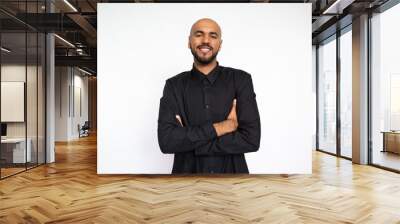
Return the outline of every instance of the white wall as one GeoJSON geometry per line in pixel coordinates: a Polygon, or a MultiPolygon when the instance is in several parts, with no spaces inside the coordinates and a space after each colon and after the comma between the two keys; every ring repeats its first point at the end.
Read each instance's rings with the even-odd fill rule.
{"type": "Polygon", "coordinates": [[[77,128],[78,124],[81,126],[83,125],[85,121],[88,121],[88,77],[86,76],[81,76],[84,74],[75,68],[74,75],[74,84],[73,82],[74,90],[74,108],[72,108],[73,113],[72,114],[71,127],[72,127],[71,131],[71,135],[75,138],[79,137],[79,133],[77,128]]]}
{"type": "Polygon", "coordinates": [[[78,128],[78,124],[83,125],[88,119],[88,77],[74,67],[56,67],[55,94],[55,118],[56,122],[55,133],[55,141],[67,141],[79,138],[78,128]],[[82,105],[82,113],[79,113],[79,109],[76,105],[82,105]]]}
{"type": "Polygon", "coordinates": [[[67,122],[69,114],[68,113],[69,104],[68,102],[69,98],[68,91],[68,86],[70,82],[68,72],[68,67],[55,67],[55,141],[68,141],[68,124],[67,122]]]}
{"type": "Polygon", "coordinates": [[[315,112],[311,115],[313,115],[312,120],[313,118],[313,149],[316,150],[316,108],[316,99],[317,89],[316,82],[317,74],[316,70],[317,66],[316,65],[317,61],[316,54],[316,47],[314,44],[312,47],[312,95],[313,100],[312,103],[312,107],[315,108],[315,112]]]}
{"type": "Polygon", "coordinates": [[[190,27],[198,18],[209,17],[214,19],[221,25],[223,44],[218,59],[221,65],[238,68],[249,72],[252,76],[261,118],[261,145],[258,152],[246,154],[246,159],[251,173],[311,173],[311,156],[315,111],[313,100],[311,58],[311,4],[147,4],[98,4],[98,170],[99,174],[146,173],[171,173],[173,155],[162,154],[157,143],[157,123],[159,102],[166,79],[191,68],[193,59],[187,44],[190,27]]]}

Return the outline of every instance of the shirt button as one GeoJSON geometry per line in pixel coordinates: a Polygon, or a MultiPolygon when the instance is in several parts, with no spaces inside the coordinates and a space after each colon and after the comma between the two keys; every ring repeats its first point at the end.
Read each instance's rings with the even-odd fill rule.
{"type": "Polygon", "coordinates": [[[205,105],[206,109],[209,109],[209,105],[207,105],[209,104],[205,105]]]}

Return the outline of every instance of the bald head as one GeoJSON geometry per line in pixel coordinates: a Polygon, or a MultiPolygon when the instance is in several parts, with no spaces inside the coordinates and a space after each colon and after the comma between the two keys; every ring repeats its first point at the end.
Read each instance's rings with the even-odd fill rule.
{"type": "Polygon", "coordinates": [[[209,18],[204,18],[197,20],[192,26],[190,32],[190,36],[192,36],[196,31],[204,29],[208,29],[213,31],[217,33],[218,37],[221,38],[221,33],[222,35],[221,29],[217,22],[209,18]]]}

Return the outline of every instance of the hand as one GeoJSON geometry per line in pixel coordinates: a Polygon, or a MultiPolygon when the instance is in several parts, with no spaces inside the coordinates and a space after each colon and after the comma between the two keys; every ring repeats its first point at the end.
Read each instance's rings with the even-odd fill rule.
{"type": "Polygon", "coordinates": [[[217,135],[218,137],[226,134],[232,132],[236,131],[238,127],[237,115],[236,110],[236,99],[234,99],[232,107],[227,119],[221,122],[215,123],[213,125],[217,133],[217,135]]]}
{"type": "Polygon", "coordinates": [[[182,127],[183,127],[183,124],[181,119],[179,115],[176,115],[176,118],[182,127]]]}
{"type": "Polygon", "coordinates": [[[238,127],[237,115],[236,110],[236,99],[234,99],[233,102],[233,104],[230,112],[227,118],[227,120],[231,120],[232,121],[236,131],[237,127],[238,127]]]}

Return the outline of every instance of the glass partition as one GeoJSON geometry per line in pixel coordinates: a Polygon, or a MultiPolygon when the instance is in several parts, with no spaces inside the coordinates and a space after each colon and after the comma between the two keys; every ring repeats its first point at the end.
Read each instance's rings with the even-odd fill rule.
{"type": "MultiPolygon", "coordinates": [[[[26,12],[31,13],[42,13],[46,10],[44,9],[45,1],[0,1],[0,7],[7,10],[15,10],[10,14],[0,11],[0,45],[1,49],[0,60],[0,91],[1,95],[0,100],[1,141],[0,148],[0,177],[1,179],[37,166],[37,165],[45,163],[45,68],[46,55],[45,48],[46,41],[44,33],[29,25],[32,21],[28,20],[26,24],[14,17],[24,16],[26,12]]],[[[33,20],[38,17],[32,16],[33,20]]]]}
{"type": "Polygon", "coordinates": [[[26,92],[27,88],[26,84],[27,70],[26,59],[27,54],[26,41],[26,32],[4,33],[1,34],[1,45],[2,49],[1,56],[1,105],[0,109],[1,113],[1,119],[2,133],[0,150],[1,154],[2,167],[1,174],[3,178],[25,170],[26,168],[26,162],[31,162],[31,152],[26,144],[26,92]]]}

